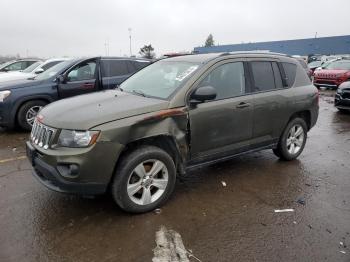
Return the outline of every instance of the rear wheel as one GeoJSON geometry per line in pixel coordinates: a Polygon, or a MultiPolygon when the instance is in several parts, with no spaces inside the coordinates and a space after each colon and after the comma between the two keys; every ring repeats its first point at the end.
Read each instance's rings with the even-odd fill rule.
{"type": "Polygon", "coordinates": [[[171,157],[164,151],[158,147],[150,146],[143,146],[123,156],[118,165],[112,184],[112,194],[115,201],[122,209],[128,212],[139,213],[150,211],[160,206],[169,199],[173,191],[176,180],[176,172],[175,165],[171,157]]]}
{"type": "Polygon", "coordinates": [[[306,142],[307,136],[307,126],[305,122],[302,118],[295,118],[289,122],[282,134],[279,141],[277,148],[273,150],[274,154],[280,158],[287,161],[295,159],[300,155],[304,148],[306,142]]]}
{"type": "Polygon", "coordinates": [[[33,100],[25,103],[21,106],[18,112],[17,119],[17,121],[20,127],[25,130],[30,131],[34,122],[35,118],[40,110],[47,104],[45,101],[39,100],[33,100]]]}

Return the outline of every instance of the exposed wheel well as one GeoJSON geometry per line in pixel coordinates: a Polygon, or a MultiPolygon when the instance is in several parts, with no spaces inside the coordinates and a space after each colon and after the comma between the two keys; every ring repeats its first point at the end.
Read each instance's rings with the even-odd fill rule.
{"type": "Polygon", "coordinates": [[[145,138],[131,142],[125,146],[124,150],[121,153],[116,164],[116,166],[117,166],[120,159],[126,154],[141,146],[146,145],[155,146],[160,148],[169,154],[173,160],[176,168],[178,172],[183,173],[183,165],[180,154],[175,141],[174,138],[168,135],[158,135],[160,136],[148,137],[150,138],[145,138]]]}
{"type": "Polygon", "coordinates": [[[311,115],[310,111],[306,110],[305,111],[301,111],[293,114],[290,118],[288,122],[288,123],[293,119],[298,117],[304,119],[305,123],[306,122],[308,130],[310,130],[311,126],[311,115]]]}

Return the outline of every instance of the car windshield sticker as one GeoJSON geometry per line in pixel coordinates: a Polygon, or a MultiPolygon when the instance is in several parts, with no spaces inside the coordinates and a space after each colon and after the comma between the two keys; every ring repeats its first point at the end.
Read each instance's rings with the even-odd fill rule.
{"type": "Polygon", "coordinates": [[[183,72],[178,76],[175,79],[175,80],[180,81],[184,80],[185,78],[195,71],[198,67],[198,65],[195,65],[188,68],[188,69],[183,72]]]}

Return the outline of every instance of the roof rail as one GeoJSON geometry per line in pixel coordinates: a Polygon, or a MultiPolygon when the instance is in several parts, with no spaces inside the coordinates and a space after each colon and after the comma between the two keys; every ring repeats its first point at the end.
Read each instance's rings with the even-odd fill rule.
{"type": "Polygon", "coordinates": [[[228,52],[222,53],[218,56],[232,55],[237,54],[267,54],[283,56],[290,57],[292,56],[282,53],[272,52],[268,51],[260,50],[262,51],[256,50],[258,51],[240,51],[228,52]]]}

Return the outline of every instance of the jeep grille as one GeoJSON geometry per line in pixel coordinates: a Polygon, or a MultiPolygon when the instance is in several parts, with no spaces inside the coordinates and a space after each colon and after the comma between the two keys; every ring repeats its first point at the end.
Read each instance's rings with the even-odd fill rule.
{"type": "Polygon", "coordinates": [[[56,131],[56,129],[48,127],[41,123],[36,120],[35,120],[33,125],[30,137],[32,142],[33,143],[45,149],[48,149],[50,146],[53,138],[56,131]]]}

